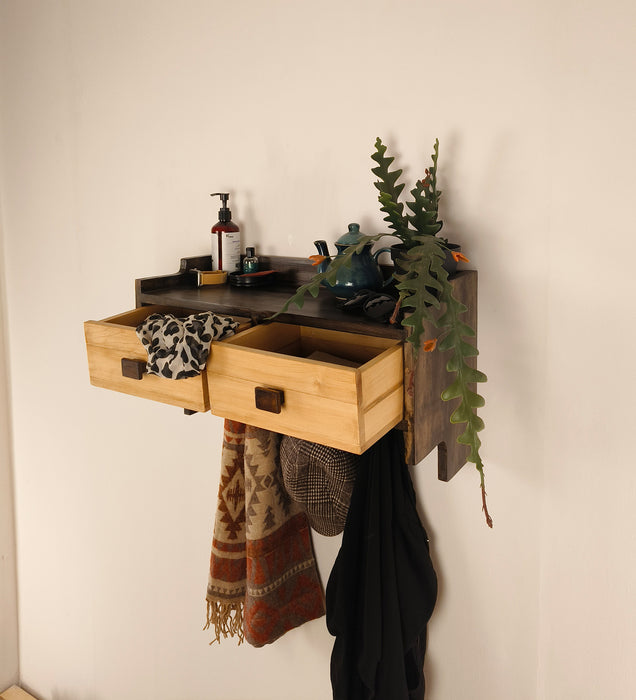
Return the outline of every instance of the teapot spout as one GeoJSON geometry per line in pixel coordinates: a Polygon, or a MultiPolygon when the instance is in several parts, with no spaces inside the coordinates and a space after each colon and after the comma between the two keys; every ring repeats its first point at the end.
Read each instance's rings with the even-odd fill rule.
{"type": "Polygon", "coordinates": [[[326,257],[329,257],[328,245],[325,240],[318,240],[313,242],[317,250],[318,254],[323,255],[326,257]]]}
{"type": "Polygon", "coordinates": [[[329,263],[330,253],[329,255],[328,245],[325,240],[317,240],[313,242],[315,246],[319,255],[326,257],[317,267],[318,272],[322,273],[326,271],[328,267],[329,263]]]}

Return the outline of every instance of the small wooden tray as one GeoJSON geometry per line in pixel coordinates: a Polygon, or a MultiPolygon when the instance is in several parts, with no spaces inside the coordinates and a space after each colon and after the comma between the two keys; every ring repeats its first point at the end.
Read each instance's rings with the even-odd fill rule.
{"type": "Polygon", "coordinates": [[[256,273],[248,273],[234,272],[229,274],[229,282],[231,286],[240,287],[256,287],[269,286],[275,281],[276,275],[276,271],[272,270],[264,270],[256,273]]]}

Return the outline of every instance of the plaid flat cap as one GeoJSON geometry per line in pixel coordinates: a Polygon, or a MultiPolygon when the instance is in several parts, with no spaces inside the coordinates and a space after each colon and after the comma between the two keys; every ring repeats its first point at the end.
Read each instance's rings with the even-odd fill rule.
{"type": "Polygon", "coordinates": [[[319,533],[326,536],[334,536],[340,534],[344,528],[360,456],[319,444],[288,436],[283,436],[280,445],[280,459],[284,483],[291,499],[300,505],[306,512],[311,527],[319,533]]]}

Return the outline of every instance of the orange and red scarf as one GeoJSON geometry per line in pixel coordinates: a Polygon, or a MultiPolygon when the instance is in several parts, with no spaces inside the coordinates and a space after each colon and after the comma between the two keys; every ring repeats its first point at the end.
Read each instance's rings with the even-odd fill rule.
{"type": "Polygon", "coordinates": [[[289,630],[323,615],[325,611],[324,594],[313,552],[310,529],[305,513],[289,498],[283,484],[279,455],[280,435],[233,421],[225,420],[221,472],[212,546],[207,593],[207,626],[214,630],[214,641],[220,641],[221,636],[236,636],[240,644],[244,639],[256,648],[272,642],[289,630]]]}

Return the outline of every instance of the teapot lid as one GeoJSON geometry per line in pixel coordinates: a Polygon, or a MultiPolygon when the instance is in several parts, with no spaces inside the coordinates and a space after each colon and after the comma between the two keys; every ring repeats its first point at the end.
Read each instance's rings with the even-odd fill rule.
{"type": "Polygon", "coordinates": [[[360,225],[357,223],[352,223],[348,225],[348,232],[342,235],[336,242],[337,245],[341,245],[345,246],[358,244],[363,234],[360,231],[360,225]]]}

